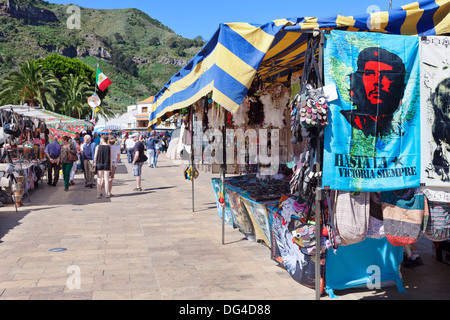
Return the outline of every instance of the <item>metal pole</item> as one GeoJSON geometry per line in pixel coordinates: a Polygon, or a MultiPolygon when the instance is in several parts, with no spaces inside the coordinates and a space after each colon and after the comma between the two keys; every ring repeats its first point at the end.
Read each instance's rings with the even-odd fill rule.
{"type": "MultiPolygon", "coordinates": [[[[315,192],[316,193],[315,202],[316,207],[315,210],[315,223],[316,245],[315,268],[315,290],[316,300],[320,300],[321,275],[320,268],[320,245],[321,225],[320,221],[321,215],[320,201],[322,201],[321,178],[320,175],[317,179],[317,186],[315,192]]],[[[318,64],[319,68],[319,72],[323,80],[323,48],[325,39],[323,32],[320,32],[319,37],[320,37],[319,48],[319,59],[318,64]]],[[[316,172],[321,172],[321,139],[320,134],[317,137],[316,162],[316,172]]]]}
{"type": "MultiPolygon", "coordinates": [[[[225,201],[225,184],[226,162],[226,131],[227,115],[227,111],[228,110],[224,109],[225,115],[224,120],[225,118],[224,123],[222,131],[222,138],[223,160],[221,172],[222,192],[223,197],[225,201]]],[[[224,201],[224,203],[222,209],[222,243],[224,246],[225,242],[225,203],[224,201]]]]}
{"type": "Polygon", "coordinates": [[[191,156],[192,174],[191,180],[192,182],[192,212],[194,212],[195,211],[194,206],[194,181],[195,173],[194,154],[194,136],[193,138],[194,132],[194,108],[195,107],[191,106],[191,120],[190,118],[191,124],[191,153],[190,158],[191,156]]]}

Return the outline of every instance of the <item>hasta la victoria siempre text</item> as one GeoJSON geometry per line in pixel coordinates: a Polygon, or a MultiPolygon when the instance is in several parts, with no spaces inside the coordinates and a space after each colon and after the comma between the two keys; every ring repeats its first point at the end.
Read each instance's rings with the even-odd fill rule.
{"type": "Polygon", "coordinates": [[[335,154],[335,167],[339,167],[339,173],[340,177],[353,178],[385,178],[407,176],[414,176],[418,174],[417,170],[415,166],[407,167],[402,166],[401,158],[395,157],[390,158],[386,157],[374,157],[354,156],[342,154],[335,154]],[[394,164],[395,168],[388,168],[390,163],[394,164]]]}

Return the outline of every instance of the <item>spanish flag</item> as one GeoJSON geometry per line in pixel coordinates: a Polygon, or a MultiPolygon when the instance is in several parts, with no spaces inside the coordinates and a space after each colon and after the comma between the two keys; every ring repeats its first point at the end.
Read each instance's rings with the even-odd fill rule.
{"type": "Polygon", "coordinates": [[[112,82],[105,74],[101,72],[99,68],[97,68],[96,81],[98,88],[102,91],[104,91],[108,86],[112,84],[112,82]]]}

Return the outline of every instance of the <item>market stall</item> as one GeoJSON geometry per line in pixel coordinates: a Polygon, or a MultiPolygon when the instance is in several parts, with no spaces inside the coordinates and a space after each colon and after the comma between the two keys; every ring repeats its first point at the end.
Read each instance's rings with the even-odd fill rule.
{"type": "Polygon", "coordinates": [[[14,204],[16,208],[22,204],[22,200],[25,196],[30,202],[29,191],[38,187],[46,170],[46,159],[44,153],[45,147],[48,143],[50,138],[55,136],[59,138],[66,135],[74,137],[76,132],[80,132],[85,129],[89,128],[89,124],[84,121],[61,115],[44,109],[31,107],[27,105],[20,106],[14,105],[5,105],[0,108],[1,127],[0,134],[0,176],[2,180],[2,191],[0,200],[2,204],[14,204]]]}
{"type": "Polygon", "coordinates": [[[404,291],[399,270],[404,247],[413,244],[424,235],[435,241],[446,241],[450,235],[450,221],[446,203],[450,189],[448,150],[449,122],[448,108],[443,107],[448,99],[448,51],[449,39],[442,35],[450,32],[450,2],[421,1],[389,11],[350,17],[279,19],[263,25],[240,23],[222,24],[217,32],[196,56],[166,84],[156,96],[149,122],[150,127],[177,109],[189,106],[204,125],[190,130],[192,142],[196,133],[205,138],[205,128],[215,129],[214,139],[209,139],[191,152],[190,166],[195,166],[196,155],[200,156],[199,164],[210,158],[219,163],[221,178],[212,180],[222,222],[237,228],[249,238],[254,237],[270,243],[272,258],[286,268],[296,281],[316,289],[316,299],[325,292],[334,297],[333,290],[365,285],[372,279],[367,267],[375,264],[379,266],[379,281],[393,281],[400,291],[404,291]],[[279,142],[250,134],[248,139],[240,140],[235,127],[244,127],[244,131],[267,129],[272,134],[287,132],[279,142]],[[245,172],[240,169],[254,163],[251,156],[255,156],[259,177],[247,174],[237,177],[224,177],[245,172]],[[277,175],[277,181],[284,180],[289,190],[262,188],[277,175]],[[279,162],[261,161],[277,153],[277,145],[286,152],[279,162]],[[255,199],[250,192],[258,189],[274,199],[255,199]],[[270,240],[258,221],[257,216],[269,225],[270,240]],[[256,146],[255,152],[227,147],[231,145],[252,148],[253,142],[256,146]],[[429,56],[440,58],[434,60],[418,53],[432,50],[429,56]],[[236,130],[233,139],[228,138],[228,128],[236,130]],[[316,253],[316,234],[319,239],[320,254],[316,253]],[[262,168],[274,168],[267,174],[262,174],[262,168]],[[430,150],[424,155],[422,151],[427,143],[430,150]],[[286,167],[291,169],[290,176],[284,175],[286,167]],[[345,268],[350,262],[355,268],[345,268]],[[366,257],[357,252],[369,253],[366,257]],[[425,94],[430,98],[422,101],[425,94]]]}

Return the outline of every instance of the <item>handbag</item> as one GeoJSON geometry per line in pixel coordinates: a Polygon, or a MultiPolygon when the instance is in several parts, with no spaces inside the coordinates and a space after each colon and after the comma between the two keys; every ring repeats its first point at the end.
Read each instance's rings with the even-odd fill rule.
{"type": "Polygon", "coordinates": [[[336,249],[339,247],[340,243],[340,238],[336,231],[336,228],[334,222],[334,218],[335,204],[336,202],[332,203],[330,199],[330,195],[328,194],[327,193],[326,197],[328,208],[328,217],[326,220],[324,217],[323,221],[327,220],[326,224],[325,225],[326,230],[328,239],[330,243],[331,248],[336,249]]]}
{"type": "Polygon", "coordinates": [[[425,230],[426,222],[428,215],[428,207],[423,194],[419,189],[412,188],[398,191],[386,191],[381,193],[381,197],[383,213],[384,230],[387,238],[390,243],[395,246],[402,246],[414,243],[418,240],[425,230]]]}
{"type": "MultiPolygon", "coordinates": [[[[310,221],[311,213],[315,210],[313,205],[314,197],[311,196],[307,199],[306,204],[303,208],[303,215],[305,210],[308,210],[308,212],[304,223],[301,223],[296,229],[292,231],[293,242],[297,244],[302,253],[306,255],[312,256],[316,254],[316,234],[315,230],[316,226],[316,223],[320,223],[320,219],[319,219],[313,223],[310,221]]],[[[326,238],[321,235],[320,238],[320,244],[321,252],[325,252],[326,248],[326,238]]]]}
{"type": "Polygon", "coordinates": [[[73,153],[73,151],[69,149],[68,152],[68,161],[73,163],[74,162],[78,161],[78,157],[76,153],[73,153]]]}
{"type": "Polygon", "coordinates": [[[424,236],[429,239],[432,241],[437,242],[445,241],[450,238],[450,203],[442,202],[428,201],[429,211],[429,217],[424,236]]]}
{"type": "Polygon", "coordinates": [[[319,71],[317,61],[314,57],[318,47],[319,42],[318,38],[311,37],[308,41],[305,53],[304,71],[300,83],[300,91],[291,102],[291,131],[293,135],[291,141],[294,145],[298,141],[302,141],[301,132],[301,127],[306,128],[314,128],[312,127],[322,128],[328,125],[328,106],[327,99],[322,88],[323,86],[322,78],[319,71]],[[313,88],[311,82],[318,82],[318,88],[313,88]],[[312,71],[314,68],[315,78],[314,80],[313,75],[312,71]]]}
{"type": "Polygon", "coordinates": [[[368,223],[369,219],[370,193],[366,192],[356,192],[340,191],[336,190],[337,195],[335,195],[335,203],[336,209],[334,213],[336,222],[336,231],[340,238],[340,245],[343,246],[361,242],[367,237],[368,223]]]}

